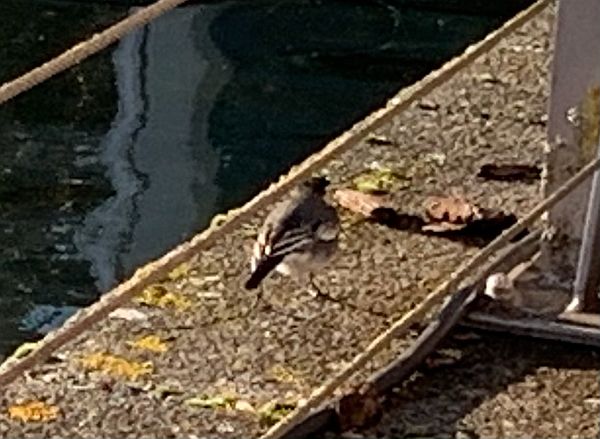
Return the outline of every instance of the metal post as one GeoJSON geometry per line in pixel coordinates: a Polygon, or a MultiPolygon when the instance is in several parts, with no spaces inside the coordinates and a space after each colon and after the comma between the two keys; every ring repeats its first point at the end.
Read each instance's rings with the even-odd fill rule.
{"type": "MultiPolygon", "coordinates": [[[[582,244],[580,250],[576,276],[573,292],[573,299],[566,310],[571,311],[598,311],[600,303],[598,292],[600,285],[600,172],[596,171],[593,177],[590,197],[584,227],[582,244]]],[[[598,147],[598,154],[600,157],[600,141],[598,147]]]]}
{"type": "MultiPolygon", "coordinates": [[[[571,176],[582,166],[596,156],[600,119],[600,0],[559,0],[555,27],[555,42],[552,72],[548,130],[547,171],[544,183],[545,194],[550,193],[571,176]]],[[[599,281],[600,269],[600,237],[597,229],[600,221],[600,177],[595,177],[593,191],[589,182],[583,185],[549,212],[549,239],[543,246],[541,262],[544,272],[552,275],[562,286],[573,285],[581,300],[579,304],[572,303],[571,311],[580,311],[584,304],[591,307],[596,305],[597,300],[590,291],[588,301],[583,300],[584,292],[594,290],[599,281]]]]}

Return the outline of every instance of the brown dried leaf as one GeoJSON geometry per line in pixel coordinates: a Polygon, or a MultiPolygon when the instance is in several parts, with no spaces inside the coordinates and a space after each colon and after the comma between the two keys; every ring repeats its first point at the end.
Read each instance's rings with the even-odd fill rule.
{"type": "Polygon", "coordinates": [[[341,206],[354,212],[367,217],[371,216],[372,212],[377,209],[384,207],[389,198],[383,195],[368,194],[357,190],[347,189],[337,189],[335,192],[333,197],[341,206]]]}
{"type": "Polygon", "coordinates": [[[338,408],[341,427],[342,431],[365,426],[377,418],[381,412],[381,408],[378,395],[371,389],[364,392],[356,392],[346,395],[340,399],[338,408]]]}
{"type": "Polygon", "coordinates": [[[517,164],[506,164],[502,165],[490,164],[486,164],[481,167],[477,176],[481,178],[489,180],[508,181],[527,181],[532,182],[540,179],[542,170],[537,166],[517,164]]]}
{"type": "Polygon", "coordinates": [[[36,421],[39,422],[44,422],[56,419],[59,412],[59,408],[55,406],[47,404],[41,401],[31,401],[23,404],[11,405],[8,409],[9,416],[13,419],[17,419],[26,422],[36,421]]]}
{"type": "Polygon", "coordinates": [[[480,216],[480,210],[477,206],[470,203],[462,197],[458,196],[431,196],[425,200],[424,205],[427,216],[432,220],[439,223],[443,222],[447,222],[455,224],[466,224],[480,216]]]}

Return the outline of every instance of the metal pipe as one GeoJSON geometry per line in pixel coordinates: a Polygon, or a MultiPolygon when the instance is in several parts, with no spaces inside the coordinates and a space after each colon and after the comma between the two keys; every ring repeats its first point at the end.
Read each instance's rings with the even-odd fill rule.
{"type": "MultiPolygon", "coordinates": [[[[596,170],[593,176],[583,232],[582,244],[581,244],[576,275],[573,291],[573,300],[567,308],[568,311],[581,311],[594,312],[599,311],[600,305],[600,301],[598,295],[600,284],[600,171],[596,170]]],[[[599,141],[597,156],[600,157],[600,143],[599,141]]]]}

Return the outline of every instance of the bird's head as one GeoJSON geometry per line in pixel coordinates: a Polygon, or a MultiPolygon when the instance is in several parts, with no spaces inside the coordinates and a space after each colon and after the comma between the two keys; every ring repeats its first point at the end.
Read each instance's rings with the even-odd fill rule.
{"type": "Polygon", "coordinates": [[[484,294],[496,300],[512,302],[515,291],[514,285],[511,279],[504,273],[495,273],[487,278],[484,294]]]}

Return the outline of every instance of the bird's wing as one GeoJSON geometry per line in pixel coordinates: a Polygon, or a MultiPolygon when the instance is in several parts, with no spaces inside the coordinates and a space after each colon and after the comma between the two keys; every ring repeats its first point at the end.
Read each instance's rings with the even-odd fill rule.
{"type": "Polygon", "coordinates": [[[284,256],[311,244],[314,240],[315,235],[313,226],[306,226],[285,231],[275,242],[271,243],[271,251],[268,257],[273,257],[284,256]]]}
{"type": "Polygon", "coordinates": [[[313,237],[314,233],[311,229],[306,227],[287,230],[282,234],[279,235],[277,240],[271,241],[266,245],[262,244],[260,240],[257,240],[254,247],[254,252],[251,263],[251,275],[245,284],[245,288],[250,289],[256,288],[265,277],[289,254],[311,245],[314,241],[313,237]]]}

